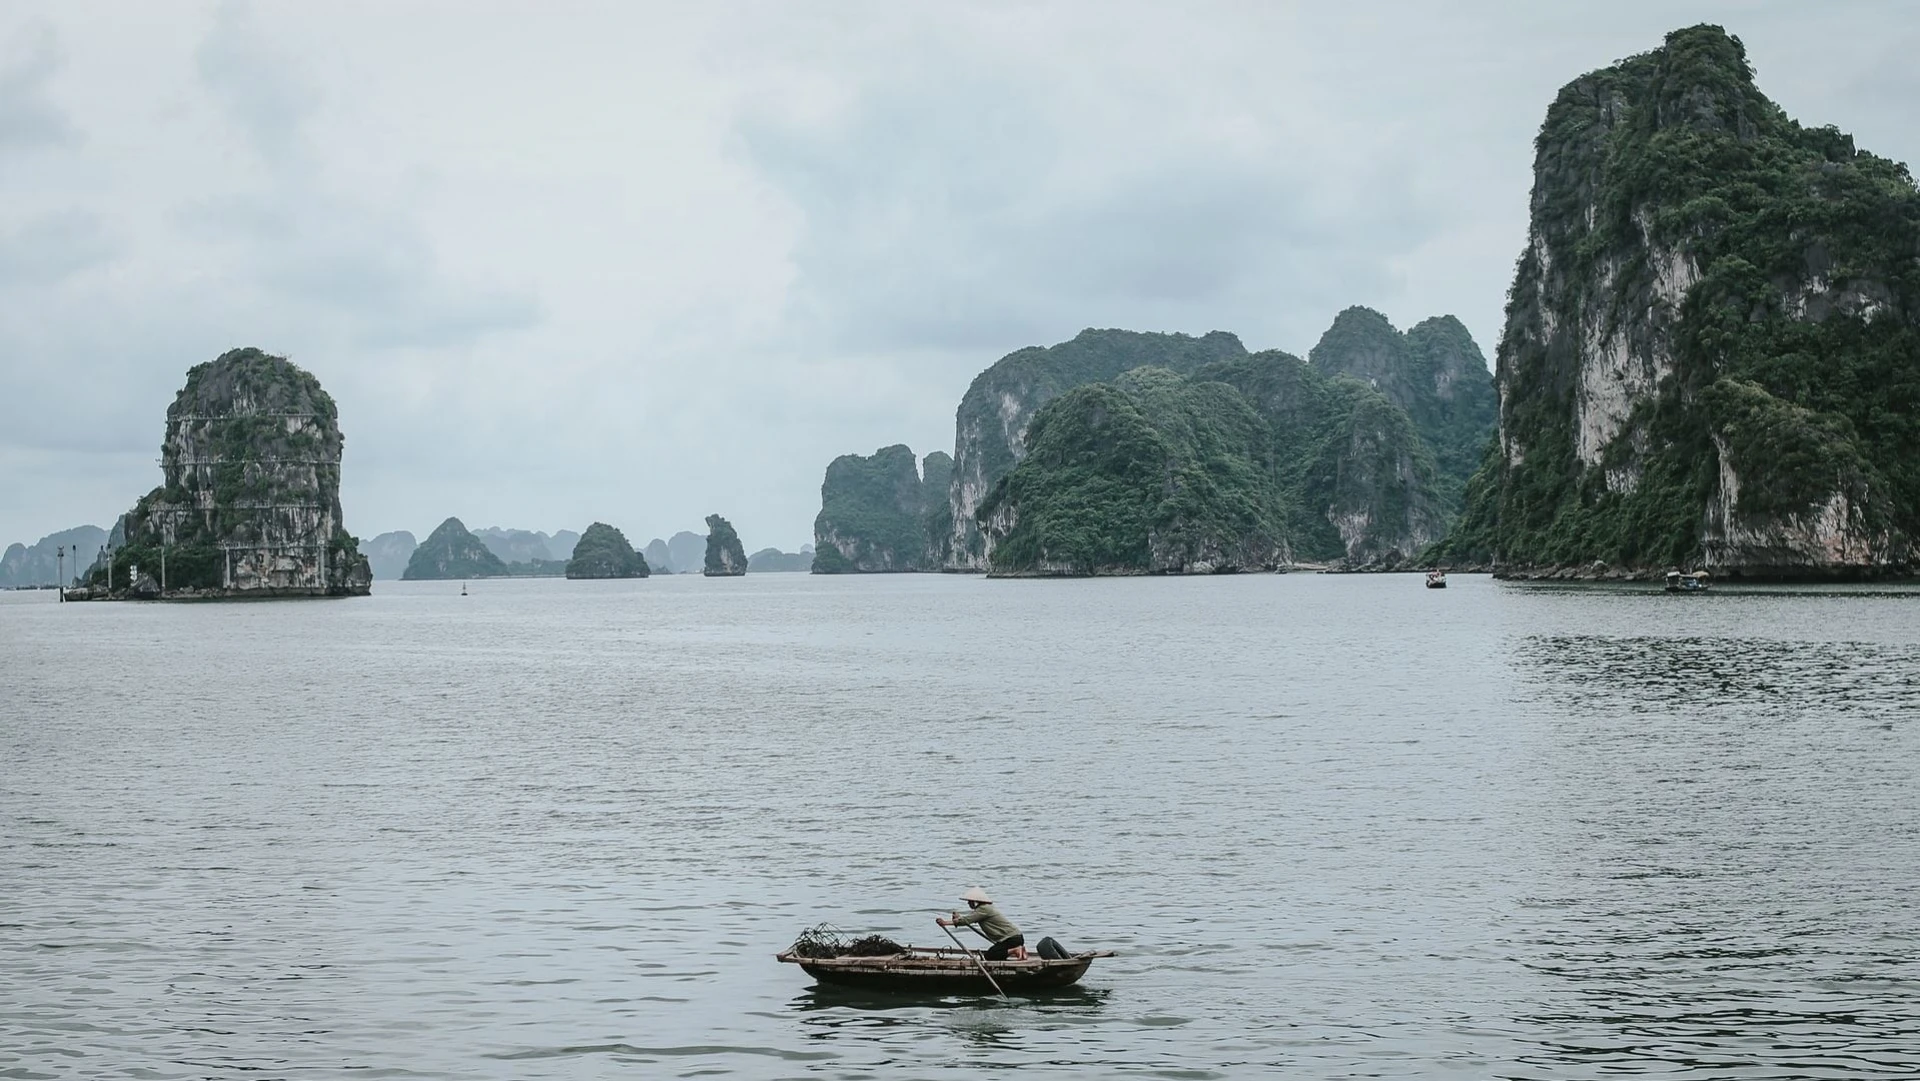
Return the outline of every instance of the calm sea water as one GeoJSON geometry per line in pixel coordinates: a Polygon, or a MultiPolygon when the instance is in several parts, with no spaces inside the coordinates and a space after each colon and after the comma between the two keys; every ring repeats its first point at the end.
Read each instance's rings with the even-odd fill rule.
{"type": "Polygon", "coordinates": [[[382,583],[369,600],[200,605],[55,605],[51,593],[0,594],[0,1077],[854,1078],[1056,1076],[1588,1078],[1618,1074],[1703,1078],[1916,1077],[1920,1065],[1920,594],[1881,590],[1763,591],[1677,598],[1636,590],[1534,588],[1460,576],[1442,593],[1406,576],[997,582],[968,577],[762,577],[605,582],[382,583]],[[932,918],[977,882],[1030,934],[1119,951],[1072,993],[1031,1002],[859,999],[818,989],[771,956],[813,923],[942,944],[932,918]]]}

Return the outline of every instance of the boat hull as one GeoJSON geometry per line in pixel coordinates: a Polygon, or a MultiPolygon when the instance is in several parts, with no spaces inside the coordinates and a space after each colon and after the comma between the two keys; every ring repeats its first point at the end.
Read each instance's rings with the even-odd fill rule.
{"type": "Polygon", "coordinates": [[[953,951],[910,951],[906,953],[874,957],[800,958],[786,952],[777,956],[778,961],[796,964],[821,984],[907,994],[993,995],[996,989],[981,972],[982,963],[1006,994],[1026,994],[1068,987],[1080,981],[1096,957],[1111,956],[1111,951],[1084,952],[1065,959],[979,962],[953,951]]]}

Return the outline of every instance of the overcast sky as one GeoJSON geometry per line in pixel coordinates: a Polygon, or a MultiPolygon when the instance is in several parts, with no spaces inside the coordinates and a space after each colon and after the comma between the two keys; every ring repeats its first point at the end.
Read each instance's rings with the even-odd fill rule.
{"type": "Polygon", "coordinates": [[[1877,154],[1920,160],[1920,4],[1886,3],[939,3],[59,3],[0,5],[0,544],[113,518],[157,483],[164,412],[191,365],[243,344],[287,355],[316,374],[341,407],[346,526],[361,537],[404,527],[422,536],[443,518],[550,531],[609,520],[639,543],[727,514],[750,549],[808,542],[827,461],[892,443],[951,451],[954,406],[975,374],[1012,348],[1067,339],[1086,326],[1239,334],[1249,347],[1306,352],[1341,307],[1366,303],[1404,327],[1431,314],[1458,314],[1491,358],[1512,266],[1524,239],[1533,136],[1556,89],[1580,73],[1656,46],[1668,29],[1710,20],[1743,37],[1764,90],[1805,124],[1836,123],[1877,154]]]}

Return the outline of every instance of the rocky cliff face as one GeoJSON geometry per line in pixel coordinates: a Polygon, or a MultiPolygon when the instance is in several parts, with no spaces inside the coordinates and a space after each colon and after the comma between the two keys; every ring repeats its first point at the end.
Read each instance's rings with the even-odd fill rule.
{"type": "Polygon", "coordinates": [[[1920,515],[1919,299],[1920,196],[1904,166],[1866,154],[1834,128],[1802,128],[1757,90],[1740,41],[1714,26],[1671,33],[1662,48],[1570,82],[1550,107],[1537,144],[1529,237],[1516,272],[1497,361],[1501,429],[1497,451],[1473,482],[1466,523],[1450,544],[1461,556],[1480,551],[1513,572],[1594,563],[1644,570],[1677,564],[1752,575],[1873,574],[1906,569],[1920,515]]]}
{"type": "Polygon", "coordinates": [[[193,369],[167,413],[167,432],[161,448],[165,483],[138,502],[121,524],[124,549],[113,556],[109,594],[157,595],[162,575],[168,592],[191,590],[207,596],[288,595],[365,595],[372,575],[355,539],[343,529],[339,494],[342,442],[335,404],[313,376],[284,359],[253,349],[237,349],[193,369]],[[122,577],[134,566],[155,581],[148,586],[122,577]]]}
{"type": "Polygon", "coordinates": [[[1204,366],[1188,377],[1164,369],[1136,368],[1111,382],[1073,389],[1042,408],[1029,429],[1030,451],[983,502],[985,562],[995,574],[1213,573],[1267,569],[1298,559],[1336,562],[1352,567],[1388,567],[1408,562],[1443,533],[1447,522],[1436,488],[1434,459],[1405,410],[1351,376],[1325,376],[1289,354],[1268,352],[1204,366]]]}
{"type": "Polygon", "coordinates": [[[975,516],[995,483],[1008,474],[1027,451],[1027,428],[1042,405],[1075,387],[1111,380],[1136,367],[1155,366],[1185,374],[1205,364],[1247,355],[1244,347],[1234,335],[1218,331],[1197,338],[1186,335],[1086,329],[1069,342],[1047,348],[1032,347],[1008,354],[974,379],[958,408],[949,501],[951,529],[944,565],[948,570],[985,571],[985,549],[975,516]]]}
{"type": "Polygon", "coordinates": [[[376,580],[397,580],[402,576],[413,553],[418,548],[418,542],[412,532],[403,530],[383,533],[364,543],[362,547],[369,560],[371,572],[376,580]]]}
{"type": "Polygon", "coordinates": [[[821,489],[822,509],[815,522],[815,552],[811,569],[816,573],[873,573],[940,570],[950,531],[947,509],[953,460],[940,451],[928,455],[924,466],[917,464],[913,451],[902,444],[878,449],[872,456],[843,455],[829,464],[821,489]]]}
{"type": "Polygon", "coordinates": [[[1437,491],[1437,474],[1429,451],[1406,412],[1379,394],[1334,391],[1344,408],[1330,419],[1331,432],[1323,441],[1308,480],[1309,511],[1317,511],[1339,536],[1339,560],[1351,567],[1389,567],[1408,563],[1445,534],[1448,521],[1437,491]]]}
{"type": "MultiPolygon", "coordinates": [[[[1431,451],[1406,412],[1369,384],[1347,375],[1328,376],[1290,354],[1270,350],[1239,361],[1202,368],[1193,378],[1223,382],[1236,388],[1267,423],[1279,493],[1287,507],[1290,540],[1296,560],[1337,563],[1353,568],[1389,567],[1407,563],[1443,534],[1447,525],[1442,488],[1431,451]]],[[[1387,372],[1388,382],[1405,377],[1387,372]]]]}
{"type": "Polygon", "coordinates": [[[706,540],[703,564],[705,576],[744,576],[748,570],[748,558],[738,534],[727,520],[718,515],[709,515],[705,520],[709,530],[706,540]]]}
{"type": "Polygon", "coordinates": [[[1340,313],[1308,357],[1314,368],[1324,374],[1349,376],[1378,391],[1388,401],[1404,410],[1435,459],[1438,493],[1450,512],[1455,511],[1467,480],[1480,465],[1485,448],[1497,425],[1498,397],[1486,360],[1464,325],[1451,315],[1428,318],[1402,334],[1379,312],[1355,306],[1340,313]]]}
{"type": "Polygon", "coordinates": [[[701,573],[708,544],[706,536],[688,531],[679,531],[665,542],[669,555],[669,562],[676,573],[701,573]]]}
{"type": "Polygon", "coordinates": [[[406,580],[445,580],[503,576],[509,573],[509,568],[455,517],[450,517],[438,527],[415,549],[402,576],[406,580]]]}
{"type": "Polygon", "coordinates": [[[657,537],[648,542],[643,554],[654,574],[668,574],[679,573],[674,565],[666,542],[657,537]]]}
{"type": "Polygon", "coordinates": [[[1094,384],[1073,389],[1043,407],[1029,429],[1029,451],[981,505],[986,564],[995,575],[1219,573],[1271,569],[1287,561],[1288,551],[1262,421],[1235,390],[1217,382],[1193,382],[1167,369],[1143,368],[1128,372],[1113,384],[1094,384]]]}
{"type": "Polygon", "coordinates": [[[92,564],[109,537],[107,531],[89,525],[62,531],[42,538],[32,546],[16,543],[9,546],[0,558],[0,587],[12,588],[56,585],[73,582],[81,575],[83,566],[92,564]]]}

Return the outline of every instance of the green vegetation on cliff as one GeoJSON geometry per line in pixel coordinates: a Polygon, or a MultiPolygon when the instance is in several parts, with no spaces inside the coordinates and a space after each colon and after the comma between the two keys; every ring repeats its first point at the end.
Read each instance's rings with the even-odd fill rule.
{"type": "Polygon", "coordinates": [[[942,554],[945,565],[954,569],[983,569],[984,550],[977,527],[977,510],[993,486],[1015,466],[1024,448],[1029,423],[1044,404],[1076,387],[1110,380],[1138,367],[1158,367],[1184,374],[1210,363],[1246,356],[1246,349],[1234,335],[1218,331],[1199,336],[1088,328],[1069,341],[1049,347],[1028,347],[1006,355],[973,379],[956,412],[955,456],[951,464],[950,506],[947,515],[951,531],[942,554]]]}
{"type": "MultiPolygon", "coordinates": [[[[1032,409],[1075,387],[1112,380],[1137,367],[1158,367],[1184,374],[1210,363],[1247,355],[1237,336],[1217,330],[1202,336],[1088,328],[1069,341],[1050,347],[1030,347],[1012,352],[976,378],[960,408],[961,413],[996,411],[993,395],[1012,391],[1032,409]]],[[[1003,475],[1015,465],[1014,451],[1006,440],[990,440],[980,443],[980,467],[988,475],[1003,475]]]]}
{"type": "Polygon", "coordinates": [[[1363,564],[1403,562],[1445,531],[1446,523],[1441,485],[1431,454],[1405,411],[1371,387],[1348,375],[1329,377],[1290,354],[1273,351],[1201,369],[1194,378],[1221,382],[1235,387],[1267,422],[1277,492],[1296,560],[1363,564]]]}
{"type": "Polygon", "coordinates": [[[455,517],[450,517],[432,532],[414,551],[402,576],[403,580],[438,580],[504,576],[510,573],[508,566],[494,554],[455,517]]]}
{"type": "Polygon", "coordinates": [[[1669,34],[1663,47],[1570,82],[1550,107],[1537,143],[1530,243],[1517,269],[1498,361],[1504,443],[1473,483],[1467,520],[1448,547],[1457,555],[1487,554],[1511,566],[1605,562],[1628,567],[1698,563],[1754,573],[1897,568],[1907,563],[1920,520],[1920,197],[1906,166],[1860,151],[1836,128],[1802,128],[1757,90],[1741,43],[1716,26],[1697,26],[1669,34]]]}
{"type": "Polygon", "coordinates": [[[164,483],[137,501],[120,526],[122,540],[107,565],[93,568],[89,581],[120,592],[136,586],[128,572],[135,566],[157,586],[164,573],[166,591],[198,590],[223,594],[365,594],[372,575],[356,539],[343,529],[339,493],[342,439],[334,401],[313,375],[282,357],[243,347],[189,369],[185,384],[167,411],[167,431],[160,450],[164,483]]]}
{"type": "Polygon", "coordinates": [[[595,522],[582,533],[572,549],[572,556],[565,566],[565,576],[570,579],[644,578],[650,575],[649,565],[642,555],[636,552],[620,530],[605,523],[595,522]]]}
{"type": "Polygon", "coordinates": [[[1141,368],[1124,374],[1116,383],[1082,386],[1047,404],[1033,420],[1026,458],[994,488],[978,513],[992,538],[991,561],[995,572],[1076,574],[1271,568],[1286,559],[1286,547],[1261,420],[1233,389],[1219,383],[1190,381],[1166,369],[1141,368]]]}
{"type": "Polygon", "coordinates": [[[902,444],[879,449],[872,456],[842,455],[829,465],[821,488],[822,509],[815,521],[815,553],[811,569],[816,573],[858,573],[937,570],[940,566],[951,519],[947,507],[953,460],[940,451],[928,455],[924,467],[917,465],[913,451],[902,444]]]}
{"type": "Polygon", "coordinates": [[[1356,379],[1324,376],[1294,356],[1272,351],[1205,366],[1187,378],[1164,369],[1138,368],[1109,383],[1076,388],[1042,408],[1030,428],[1027,456],[994,489],[979,511],[994,573],[1153,573],[1258,569],[1298,559],[1387,565],[1408,560],[1444,529],[1432,457],[1405,411],[1356,379]]]}
{"type": "Polygon", "coordinates": [[[816,529],[816,573],[944,568],[1018,574],[1192,572],[1268,567],[1292,559],[1374,566],[1402,564],[1443,534],[1492,428],[1493,394],[1483,355],[1456,318],[1428,318],[1403,335],[1378,313],[1355,307],[1341,314],[1315,351],[1315,366],[1280,351],[1250,355],[1235,336],[1217,330],[1202,337],[1091,329],[1056,347],[1018,349],[975,378],[956,413],[956,455],[929,454],[918,469],[905,445],[837,459],[828,467],[816,529]]]}
{"type": "Polygon", "coordinates": [[[1428,318],[1402,334],[1380,312],[1354,306],[1340,313],[1309,355],[1313,368],[1327,375],[1347,375],[1371,387],[1405,412],[1434,460],[1436,492],[1449,513],[1457,511],[1465,483],[1478,466],[1498,419],[1498,397],[1485,358],[1462,323],[1452,316],[1428,318]]]}

